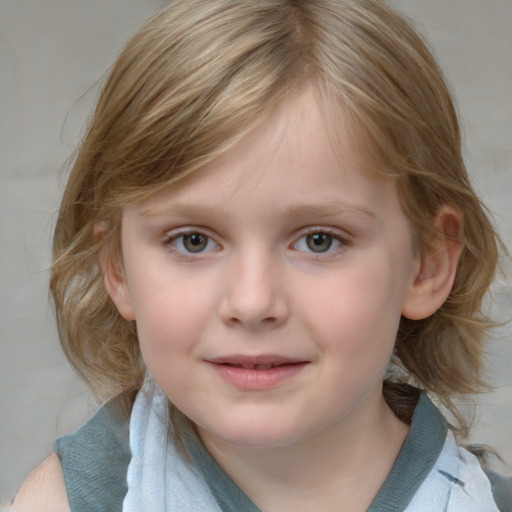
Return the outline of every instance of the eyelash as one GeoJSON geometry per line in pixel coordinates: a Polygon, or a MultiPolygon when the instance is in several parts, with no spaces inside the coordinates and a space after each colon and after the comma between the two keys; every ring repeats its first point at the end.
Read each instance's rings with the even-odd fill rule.
{"type": "Polygon", "coordinates": [[[331,255],[340,251],[340,250],[349,243],[337,233],[330,229],[322,228],[315,229],[312,229],[303,234],[292,246],[295,250],[302,241],[306,244],[308,244],[308,237],[314,237],[318,235],[323,235],[327,236],[329,240],[326,250],[316,251],[309,246],[309,244],[307,249],[297,249],[299,250],[303,250],[317,257],[321,257],[323,255],[331,255]],[[333,249],[333,245],[337,246],[333,249]]]}
{"type": "MultiPolygon", "coordinates": [[[[291,246],[292,249],[308,253],[315,257],[322,257],[322,255],[331,255],[338,252],[348,244],[347,240],[332,230],[327,228],[315,228],[304,232],[291,246]],[[325,250],[316,251],[307,243],[311,241],[316,244],[313,238],[308,240],[308,237],[314,237],[318,235],[323,235],[328,237],[328,244],[325,250]],[[298,246],[306,244],[306,247],[301,248],[298,246]]],[[[196,229],[186,229],[167,234],[163,242],[164,245],[183,257],[191,257],[220,249],[220,245],[211,237],[200,230],[196,229]],[[199,250],[195,251],[187,249],[184,244],[191,238],[196,236],[200,238],[191,244],[198,246],[199,250]],[[202,237],[203,244],[200,242],[202,237]]]]}
{"type": "MultiPolygon", "coordinates": [[[[174,232],[167,235],[164,240],[164,246],[168,247],[178,254],[189,257],[207,252],[211,252],[213,250],[217,250],[221,247],[212,238],[201,231],[196,229],[188,229],[174,232]],[[188,238],[191,238],[195,236],[202,237],[206,244],[202,250],[194,251],[187,250],[184,244],[188,238]],[[216,246],[215,248],[205,251],[204,249],[212,244],[216,246]],[[181,239],[181,249],[176,246],[181,239]]],[[[192,244],[201,247],[200,241],[199,239],[197,244],[192,244]]]]}

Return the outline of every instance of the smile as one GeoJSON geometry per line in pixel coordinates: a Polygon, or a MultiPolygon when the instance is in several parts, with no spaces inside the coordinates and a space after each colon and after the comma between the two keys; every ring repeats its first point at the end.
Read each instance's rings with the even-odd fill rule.
{"type": "Polygon", "coordinates": [[[228,366],[239,367],[247,369],[264,370],[269,370],[275,366],[271,364],[248,364],[232,365],[228,364],[228,366]]]}
{"type": "Polygon", "coordinates": [[[226,382],[232,386],[242,390],[253,391],[273,389],[282,385],[303,371],[309,363],[308,361],[294,359],[273,355],[252,356],[235,355],[231,356],[218,358],[207,361],[221,378],[226,382]]]}

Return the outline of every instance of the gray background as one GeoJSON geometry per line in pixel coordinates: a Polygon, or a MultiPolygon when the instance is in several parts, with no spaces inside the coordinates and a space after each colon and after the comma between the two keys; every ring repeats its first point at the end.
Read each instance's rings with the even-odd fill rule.
{"type": "MultiPolygon", "coordinates": [[[[49,453],[54,439],[79,425],[94,408],[94,403],[68,366],[60,350],[47,297],[47,284],[51,231],[62,186],[59,170],[72,153],[97,94],[96,81],[102,78],[124,41],[162,1],[154,0],[0,0],[0,270],[1,274],[0,309],[0,501],[9,498],[30,469],[49,453]]],[[[508,247],[512,247],[512,143],[512,58],[512,0],[393,0],[394,4],[415,19],[420,30],[431,42],[457,93],[467,142],[467,159],[477,187],[493,212],[508,247]]],[[[489,345],[489,376],[499,390],[478,398],[477,422],[472,439],[492,444],[512,463],[512,421],[511,328],[505,327],[499,331],[489,345]]],[[[504,281],[497,287],[498,313],[502,316],[512,313],[511,297],[502,293],[504,281]]]]}

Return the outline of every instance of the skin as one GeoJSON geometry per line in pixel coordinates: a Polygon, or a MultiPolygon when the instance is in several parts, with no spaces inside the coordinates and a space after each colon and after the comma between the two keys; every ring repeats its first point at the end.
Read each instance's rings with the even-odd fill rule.
{"type": "Polygon", "coordinates": [[[8,510],[12,512],[69,512],[70,508],[68,503],[61,465],[57,455],[53,454],[48,457],[36,468],[32,472],[20,488],[11,506],[8,510]]]}
{"type": "Polygon", "coordinates": [[[221,158],[177,186],[124,210],[122,229],[123,279],[111,293],[125,319],[136,320],[142,354],[149,369],[171,401],[210,435],[238,445],[267,448],[298,442],[331,427],[380,403],[382,377],[390,358],[404,301],[419,264],[412,251],[407,219],[402,212],[393,180],[362,174],[363,167],[351,154],[335,156],[314,94],[310,93],[289,104],[221,158]],[[309,363],[294,379],[266,392],[242,392],[225,383],[206,360],[240,354],[254,356],[270,353],[309,363]],[[307,234],[332,232],[333,245],[327,252],[313,252],[307,247],[307,234]],[[203,251],[191,253],[184,246],[183,234],[200,233],[209,238],[203,251]]]}
{"type": "Polygon", "coordinates": [[[409,224],[400,206],[396,185],[392,178],[364,172],[369,163],[361,160],[362,149],[342,145],[334,151],[315,93],[310,90],[283,105],[277,112],[228,152],[178,185],[124,210],[122,229],[123,273],[107,272],[106,286],[123,317],[136,321],[142,353],[147,366],[170,400],[197,424],[203,442],[221,465],[263,510],[308,510],[323,503],[325,511],[343,502],[353,510],[365,510],[387,476],[408,431],[393,414],[382,397],[382,383],[402,313],[416,319],[435,312],[447,295],[433,295],[433,278],[442,266],[421,261],[413,251],[409,224]],[[281,357],[302,362],[299,372],[265,389],[233,385],[212,361],[241,357],[281,357]]]}
{"type": "Polygon", "coordinates": [[[119,268],[104,266],[105,284],[121,315],[128,320],[136,320],[141,350],[147,367],[172,402],[196,423],[202,441],[216,460],[262,511],[366,510],[389,473],[409,430],[396,418],[383,399],[382,384],[401,316],[424,318],[441,307],[453,283],[460,245],[452,240],[461,218],[452,208],[442,208],[435,223],[440,235],[425,252],[422,260],[413,250],[409,224],[401,208],[394,179],[364,171],[375,163],[364,161],[364,139],[360,148],[342,144],[334,151],[314,90],[310,89],[288,102],[228,152],[178,184],[124,210],[121,239],[123,261],[119,268]],[[234,371],[246,376],[235,382],[226,377],[226,362],[243,356],[257,363],[282,358],[299,364],[281,379],[266,378],[265,368],[234,371]]]}

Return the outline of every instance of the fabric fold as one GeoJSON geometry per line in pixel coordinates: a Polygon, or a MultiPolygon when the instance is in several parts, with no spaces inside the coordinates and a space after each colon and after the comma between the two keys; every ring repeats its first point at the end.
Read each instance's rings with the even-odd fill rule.
{"type": "MultiPolygon", "coordinates": [[[[128,491],[123,504],[123,512],[227,512],[234,508],[215,497],[215,489],[220,495],[237,496],[236,503],[245,510],[258,510],[229,477],[225,475],[198,440],[189,442],[192,457],[199,465],[198,470],[186,461],[176,447],[174,436],[169,420],[167,397],[148,373],[135,402],[130,420],[130,446],[132,455],[127,472],[128,491]]],[[[413,422],[410,435],[387,481],[369,510],[388,510],[410,512],[429,512],[436,510],[447,512],[499,512],[493,497],[490,483],[476,457],[463,448],[458,446],[452,433],[448,431],[440,413],[425,395],[421,395],[413,422]],[[411,467],[421,472],[413,480],[418,484],[411,490],[411,467]]]]}
{"type": "Polygon", "coordinates": [[[166,396],[152,378],[148,375],[141,390],[137,395],[130,420],[130,445],[132,457],[128,467],[127,477],[128,491],[123,504],[123,512],[181,512],[185,511],[204,512],[221,512],[207,485],[194,468],[187,464],[175,446],[168,415],[168,404],[166,396]]]}

